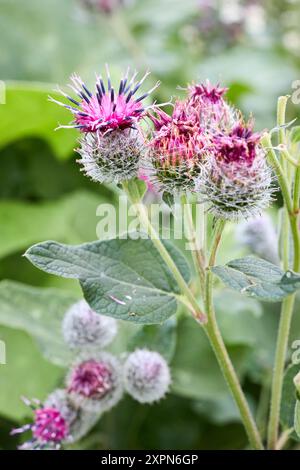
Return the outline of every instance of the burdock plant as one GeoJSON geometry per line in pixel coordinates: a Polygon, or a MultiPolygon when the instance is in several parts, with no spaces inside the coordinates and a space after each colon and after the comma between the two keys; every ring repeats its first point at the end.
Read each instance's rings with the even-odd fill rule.
{"type": "MultiPolygon", "coordinates": [[[[69,103],[58,103],[70,109],[74,119],[71,125],[79,130],[79,162],[87,176],[99,182],[110,181],[122,187],[140,219],[143,236],[125,237],[72,246],[51,241],[33,245],[25,255],[37,267],[49,273],[79,280],[85,300],[92,310],[91,321],[95,327],[95,335],[84,325],[83,338],[88,342],[101,337],[101,323],[95,323],[94,313],[140,324],[161,324],[176,313],[179,304],[193,317],[206,334],[237,406],[252,449],[281,448],[283,440],[279,435],[279,417],[286,352],[295,296],[300,280],[300,248],[298,224],[300,185],[300,164],[296,156],[299,147],[291,140],[285,120],[286,97],[280,97],[278,107],[278,125],[271,134],[254,132],[252,120],[246,122],[239,111],[232,108],[225,99],[226,89],[206,83],[187,86],[185,99],[176,101],[170,114],[153,104],[142,105],[150,92],[138,94],[143,81],[126,73],[120,81],[118,88],[114,88],[108,73],[107,85],[99,75],[94,91],[90,91],[78,76],[73,76],[71,87],[78,97],[63,94],[69,103]],[[274,371],[268,439],[261,435],[220,332],[214,309],[213,288],[217,277],[232,289],[260,300],[274,302],[283,301],[274,371]],[[272,201],[276,179],[281,189],[284,201],[281,234],[283,259],[280,266],[256,257],[250,257],[234,260],[223,266],[216,266],[216,259],[226,221],[257,217],[272,201]],[[146,184],[136,177],[141,171],[159,191],[179,199],[187,209],[186,229],[193,248],[192,253],[197,275],[198,293],[191,286],[191,269],[182,252],[170,243],[161,239],[151,222],[147,209],[142,202],[146,184]],[[201,207],[201,234],[195,229],[190,197],[201,207]],[[279,139],[279,146],[271,141],[276,132],[279,139]],[[294,249],[289,250],[290,239],[294,249]],[[294,260],[290,266],[291,252],[294,260]]],[[[122,394],[122,380],[127,391],[140,402],[151,402],[162,397],[169,390],[171,374],[163,358],[156,353],[142,349],[130,354],[122,365],[107,353],[89,353],[74,364],[68,376],[66,388],[73,406],[105,409],[116,403],[122,394]]],[[[75,315],[69,325],[65,320],[65,339],[73,344],[81,335],[77,325],[81,315],[75,315]]],[[[57,440],[67,431],[61,419],[57,440]]]]}

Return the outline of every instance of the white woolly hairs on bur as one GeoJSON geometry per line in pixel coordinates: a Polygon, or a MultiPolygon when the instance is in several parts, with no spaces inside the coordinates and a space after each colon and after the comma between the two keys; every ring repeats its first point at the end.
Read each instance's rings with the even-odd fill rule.
{"type": "Polygon", "coordinates": [[[272,173],[264,158],[264,156],[261,151],[250,168],[245,165],[237,166],[233,164],[219,163],[212,157],[203,165],[201,176],[198,181],[197,186],[198,191],[203,195],[203,201],[208,203],[208,211],[212,213],[215,217],[230,220],[246,219],[260,215],[262,210],[268,207],[273,198],[274,190],[272,186],[272,173]]]}
{"type": "Polygon", "coordinates": [[[77,150],[81,157],[77,161],[82,167],[82,171],[95,182],[105,183],[115,183],[117,184],[130,179],[138,175],[140,162],[145,150],[145,144],[140,130],[128,129],[122,131],[116,130],[109,132],[103,136],[96,133],[85,133],[79,140],[80,146],[77,150]]]}
{"type": "Polygon", "coordinates": [[[66,313],[63,320],[62,326],[63,336],[66,342],[71,349],[86,349],[103,348],[109,345],[115,337],[117,333],[117,321],[110,317],[96,313],[89,306],[85,300],[80,300],[80,301],[72,305],[66,313]]]}
{"type": "Polygon", "coordinates": [[[137,349],[128,356],[125,362],[123,371],[124,377],[124,385],[127,392],[140,403],[152,403],[163,398],[168,391],[171,383],[171,379],[169,367],[165,359],[157,352],[144,349],[137,349]]]}

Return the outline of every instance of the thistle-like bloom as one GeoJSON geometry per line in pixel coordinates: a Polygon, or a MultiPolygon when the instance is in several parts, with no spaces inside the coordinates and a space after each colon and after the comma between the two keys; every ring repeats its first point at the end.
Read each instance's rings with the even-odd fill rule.
{"type": "Polygon", "coordinates": [[[151,183],[157,191],[176,194],[195,190],[195,180],[200,175],[201,162],[207,142],[206,136],[203,130],[200,126],[198,113],[193,107],[189,106],[188,101],[177,101],[171,116],[158,109],[155,116],[150,116],[155,128],[153,135],[148,145],[148,151],[143,163],[144,170],[149,178],[151,183]]]}
{"type": "Polygon", "coordinates": [[[278,245],[278,238],[272,220],[268,215],[264,214],[264,215],[252,218],[241,223],[237,228],[237,239],[241,245],[245,246],[254,254],[274,264],[279,264],[278,245]]]}
{"type": "Polygon", "coordinates": [[[137,94],[142,84],[148,76],[148,71],[141,80],[137,80],[137,72],[129,78],[129,69],[120,82],[116,92],[112,85],[109,70],[107,66],[107,83],[106,87],[101,76],[97,77],[95,91],[90,91],[78,75],[71,76],[71,83],[70,87],[77,96],[76,99],[70,96],[63,91],[59,90],[64,97],[69,100],[70,104],[63,103],[52,98],[50,100],[70,110],[75,119],[70,126],[59,126],[78,128],[82,135],[78,152],[82,156],[78,161],[82,166],[82,171],[93,180],[99,182],[112,182],[117,183],[135,177],[138,173],[140,160],[144,151],[144,140],[138,123],[145,115],[148,109],[143,104],[143,100],[157,88],[159,82],[149,91],[138,96],[137,94]]]}
{"type": "Polygon", "coordinates": [[[202,166],[207,156],[213,137],[234,122],[236,114],[223,98],[226,89],[206,83],[202,84],[192,85],[187,88],[188,96],[184,101],[177,101],[171,116],[160,110],[156,111],[156,115],[150,115],[155,129],[148,145],[148,151],[144,166],[145,172],[150,178],[153,185],[160,191],[174,194],[178,193],[195,191],[195,185],[201,171],[202,166]]]}
{"type": "Polygon", "coordinates": [[[102,76],[97,76],[96,84],[94,92],[90,91],[79,76],[75,74],[71,77],[71,83],[69,86],[77,96],[75,99],[60,89],[57,90],[66,98],[70,101],[70,104],[66,104],[49,97],[51,101],[70,110],[74,117],[74,123],[70,126],[59,126],[62,127],[74,127],[79,129],[83,133],[100,131],[101,134],[118,129],[122,130],[134,127],[137,123],[145,114],[147,108],[144,107],[142,102],[148,96],[158,87],[159,83],[146,93],[136,97],[136,95],[142,84],[151,73],[147,72],[140,81],[136,81],[137,73],[129,77],[129,68],[121,80],[116,92],[112,84],[108,67],[106,65],[107,79],[107,85],[106,87],[102,76]]]}
{"type": "Polygon", "coordinates": [[[170,372],[169,367],[164,358],[158,353],[144,349],[140,349],[135,351],[128,356],[124,366],[124,384],[127,391],[131,396],[141,403],[152,403],[163,398],[168,391],[171,381],[170,372]]]}
{"type": "Polygon", "coordinates": [[[122,396],[123,390],[121,376],[121,367],[119,362],[115,357],[110,354],[102,352],[96,355],[86,355],[78,360],[71,369],[67,378],[67,390],[71,400],[74,405],[87,411],[102,412],[106,411],[115,406],[122,396]]]}
{"type": "Polygon", "coordinates": [[[243,217],[257,216],[264,208],[268,206],[272,197],[271,180],[271,170],[266,163],[265,154],[259,143],[260,136],[252,131],[252,123],[245,124],[241,122],[231,129],[213,136],[207,159],[198,182],[198,190],[204,194],[205,199],[209,204],[209,210],[217,217],[228,219],[236,219],[243,217]]]}
{"type": "Polygon", "coordinates": [[[70,413],[63,409],[63,410],[56,406],[43,405],[37,400],[32,401],[25,399],[23,399],[26,405],[32,408],[34,416],[33,422],[25,425],[21,428],[15,429],[11,432],[12,435],[19,434],[29,431],[32,431],[32,438],[21,446],[20,449],[27,450],[60,449],[62,443],[70,437],[70,413]]]}
{"type": "Polygon", "coordinates": [[[81,300],[70,307],[70,308],[66,313],[62,325],[63,335],[66,342],[71,349],[83,349],[103,348],[109,345],[115,337],[117,333],[117,321],[110,317],[98,314],[91,309],[85,300],[81,300]]]}

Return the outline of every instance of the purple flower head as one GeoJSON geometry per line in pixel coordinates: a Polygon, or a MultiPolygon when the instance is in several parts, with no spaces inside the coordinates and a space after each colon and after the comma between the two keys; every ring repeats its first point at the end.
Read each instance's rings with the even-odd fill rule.
{"type": "Polygon", "coordinates": [[[260,134],[253,132],[252,124],[244,125],[239,123],[227,134],[223,133],[216,135],[213,139],[213,145],[215,157],[218,160],[227,164],[231,163],[238,165],[244,165],[251,166],[256,158],[257,152],[257,148],[260,138],[260,134]]]}
{"type": "Polygon", "coordinates": [[[102,77],[98,76],[96,82],[95,91],[91,92],[78,75],[74,74],[71,78],[70,88],[77,95],[76,99],[70,96],[63,91],[59,90],[61,94],[71,102],[71,104],[65,104],[50,97],[50,100],[70,110],[74,116],[74,120],[71,126],[60,126],[63,127],[72,127],[77,128],[83,133],[98,132],[104,134],[110,131],[128,129],[134,127],[139,120],[145,115],[146,109],[143,105],[143,100],[155,90],[159,86],[159,82],[150,90],[138,97],[137,93],[145,79],[149,76],[149,72],[146,73],[141,80],[137,81],[137,72],[129,78],[129,68],[121,80],[117,89],[112,86],[108,67],[106,67],[107,79],[107,85],[105,85],[102,77]]]}
{"type": "Polygon", "coordinates": [[[73,370],[70,379],[70,383],[68,389],[68,393],[74,392],[88,398],[103,398],[111,389],[113,384],[112,381],[112,374],[111,370],[105,362],[101,362],[91,359],[77,365],[73,370]]]}
{"type": "Polygon", "coordinates": [[[39,450],[48,448],[49,449],[59,449],[63,441],[67,440],[69,436],[69,424],[67,419],[63,412],[57,408],[48,406],[43,406],[39,401],[30,401],[26,399],[23,399],[25,403],[33,409],[34,419],[32,423],[27,424],[20,428],[12,430],[11,434],[14,435],[23,433],[28,431],[32,431],[32,439],[24,443],[19,449],[32,449],[39,450]]]}
{"type": "Polygon", "coordinates": [[[200,101],[204,103],[209,103],[214,105],[223,101],[223,96],[226,92],[228,88],[220,87],[218,83],[217,85],[212,85],[207,79],[206,83],[194,84],[188,87],[189,96],[192,101],[200,101]]]}
{"type": "Polygon", "coordinates": [[[193,108],[196,111],[201,127],[205,129],[211,135],[224,130],[225,129],[232,126],[236,119],[236,114],[224,99],[224,95],[227,89],[218,85],[213,85],[208,81],[204,82],[206,83],[194,84],[188,87],[188,100],[189,106],[193,108]]]}
{"type": "Polygon", "coordinates": [[[67,378],[67,390],[71,401],[75,407],[80,407],[86,411],[97,412],[105,411],[113,407],[122,397],[123,391],[121,376],[121,367],[118,360],[112,355],[108,353],[103,352],[96,354],[87,354],[78,360],[71,369],[67,378]]]}
{"type": "Polygon", "coordinates": [[[68,433],[68,425],[64,418],[58,410],[53,408],[43,408],[35,410],[34,414],[35,416],[34,425],[32,429],[34,437],[38,440],[46,442],[53,442],[57,444],[61,442],[67,437],[68,433]]]}

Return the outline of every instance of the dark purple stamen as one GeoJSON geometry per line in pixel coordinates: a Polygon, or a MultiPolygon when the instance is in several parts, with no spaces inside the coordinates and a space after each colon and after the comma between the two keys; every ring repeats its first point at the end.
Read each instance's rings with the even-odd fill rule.
{"type": "Polygon", "coordinates": [[[140,97],[137,99],[136,98],[136,102],[139,102],[146,98],[148,95],[149,97],[149,93],[146,93],[140,97]]]}
{"type": "Polygon", "coordinates": [[[92,96],[92,94],[85,85],[86,84],[82,83],[82,87],[85,91],[89,97],[90,99],[92,96]]]}

